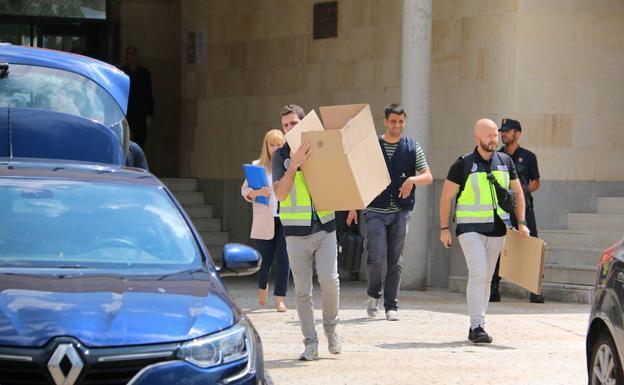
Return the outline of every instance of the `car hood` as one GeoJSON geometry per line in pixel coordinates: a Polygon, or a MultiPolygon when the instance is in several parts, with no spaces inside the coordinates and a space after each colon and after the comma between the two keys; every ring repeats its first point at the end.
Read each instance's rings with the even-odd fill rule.
{"type": "Polygon", "coordinates": [[[88,347],[122,346],[182,341],[217,332],[233,325],[240,316],[216,276],[209,272],[183,273],[167,277],[148,276],[136,277],[126,277],[110,275],[84,275],[75,277],[55,274],[45,275],[30,275],[0,274],[0,346],[40,347],[53,338],[59,336],[74,337],[88,347]]]}

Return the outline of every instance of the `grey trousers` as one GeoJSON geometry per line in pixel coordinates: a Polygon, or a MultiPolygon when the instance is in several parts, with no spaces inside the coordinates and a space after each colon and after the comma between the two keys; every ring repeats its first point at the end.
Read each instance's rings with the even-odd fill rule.
{"type": "Polygon", "coordinates": [[[382,270],[384,259],[388,260],[384,291],[383,290],[385,311],[398,309],[398,296],[401,280],[403,260],[403,254],[410,216],[410,210],[401,210],[401,212],[386,214],[369,211],[365,215],[368,258],[367,262],[368,282],[367,294],[371,297],[380,298],[382,294],[382,270]]]}
{"type": "Polygon", "coordinates": [[[494,271],[498,257],[502,249],[505,237],[490,237],[479,234],[475,232],[462,233],[458,238],[468,267],[467,300],[468,308],[470,315],[470,324],[472,329],[484,325],[490,295],[492,275],[494,271]]]}
{"type": "Polygon", "coordinates": [[[307,236],[286,236],[287,250],[294,281],[296,298],[296,307],[304,339],[304,344],[318,344],[318,338],[315,327],[313,297],[313,269],[315,263],[318,280],[321,288],[322,300],[323,327],[326,333],[334,333],[338,320],[340,286],[337,268],[337,243],[336,232],[319,231],[307,236]]]}

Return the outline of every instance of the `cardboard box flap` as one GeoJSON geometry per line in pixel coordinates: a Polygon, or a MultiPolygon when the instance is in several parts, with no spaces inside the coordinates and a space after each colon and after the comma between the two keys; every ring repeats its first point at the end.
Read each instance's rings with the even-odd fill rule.
{"type": "Polygon", "coordinates": [[[309,131],[302,134],[302,138],[312,146],[310,156],[301,168],[303,172],[315,206],[318,211],[359,209],[363,207],[358,185],[352,171],[348,160],[343,153],[342,148],[341,131],[309,131]],[[338,190],[333,186],[341,186],[338,190]]]}
{"type": "Polygon", "coordinates": [[[538,238],[529,237],[525,238],[521,237],[518,231],[508,228],[500,258],[500,276],[534,293],[541,293],[546,245],[544,241],[538,238]]]}
{"type": "MultiPolygon", "coordinates": [[[[351,119],[349,120],[341,130],[343,137],[342,137],[345,154],[349,154],[354,151],[359,146],[370,141],[370,137],[378,138],[369,105],[365,105],[365,107],[351,119]]],[[[377,147],[379,147],[379,154],[382,155],[380,159],[384,160],[377,140],[377,147]]],[[[374,147],[370,147],[371,151],[374,147]]]]}
{"type": "Polygon", "coordinates": [[[368,104],[352,104],[354,105],[324,106],[319,108],[324,126],[326,130],[341,129],[346,125],[348,121],[355,117],[361,111],[366,107],[368,107],[368,104]]]}
{"type": "Polygon", "coordinates": [[[303,120],[294,127],[287,133],[285,135],[287,141],[292,151],[296,151],[301,143],[302,132],[317,131],[324,131],[323,126],[318,116],[314,110],[311,110],[304,118],[303,120]]]}

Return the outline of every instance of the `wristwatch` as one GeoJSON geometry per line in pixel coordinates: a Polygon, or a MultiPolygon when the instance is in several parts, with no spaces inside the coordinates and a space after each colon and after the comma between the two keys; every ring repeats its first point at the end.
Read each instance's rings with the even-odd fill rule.
{"type": "Polygon", "coordinates": [[[525,225],[526,227],[527,223],[526,220],[519,220],[518,223],[518,225],[525,225]]]}

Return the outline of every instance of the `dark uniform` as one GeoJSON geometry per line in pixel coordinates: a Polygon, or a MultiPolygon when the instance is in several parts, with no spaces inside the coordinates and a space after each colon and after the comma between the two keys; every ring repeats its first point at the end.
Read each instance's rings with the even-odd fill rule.
{"type": "MultiPolygon", "coordinates": [[[[533,198],[528,188],[531,181],[540,179],[537,159],[534,153],[519,146],[513,154],[509,153],[505,145],[499,151],[510,156],[514,162],[519,179],[524,193],[526,207],[525,214],[525,218],[531,237],[537,237],[538,235],[533,206],[533,198]]],[[[498,286],[501,279],[499,275],[499,268],[500,258],[497,263],[495,271],[492,278],[492,284],[491,293],[498,295],[498,286]]],[[[518,121],[508,119],[504,119],[500,131],[508,129],[515,129],[521,132],[521,127],[518,121]]],[[[515,212],[511,212],[510,218],[513,226],[517,228],[518,224],[515,212]]],[[[531,293],[531,300],[534,302],[543,302],[543,297],[531,293]]]]}
{"type": "Polygon", "coordinates": [[[129,65],[124,65],[121,69],[130,77],[130,86],[127,111],[127,120],[130,127],[131,139],[144,149],[147,133],[147,117],[153,116],[154,112],[154,104],[152,92],[151,72],[145,67],[139,66],[133,71],[129,65]]]}

